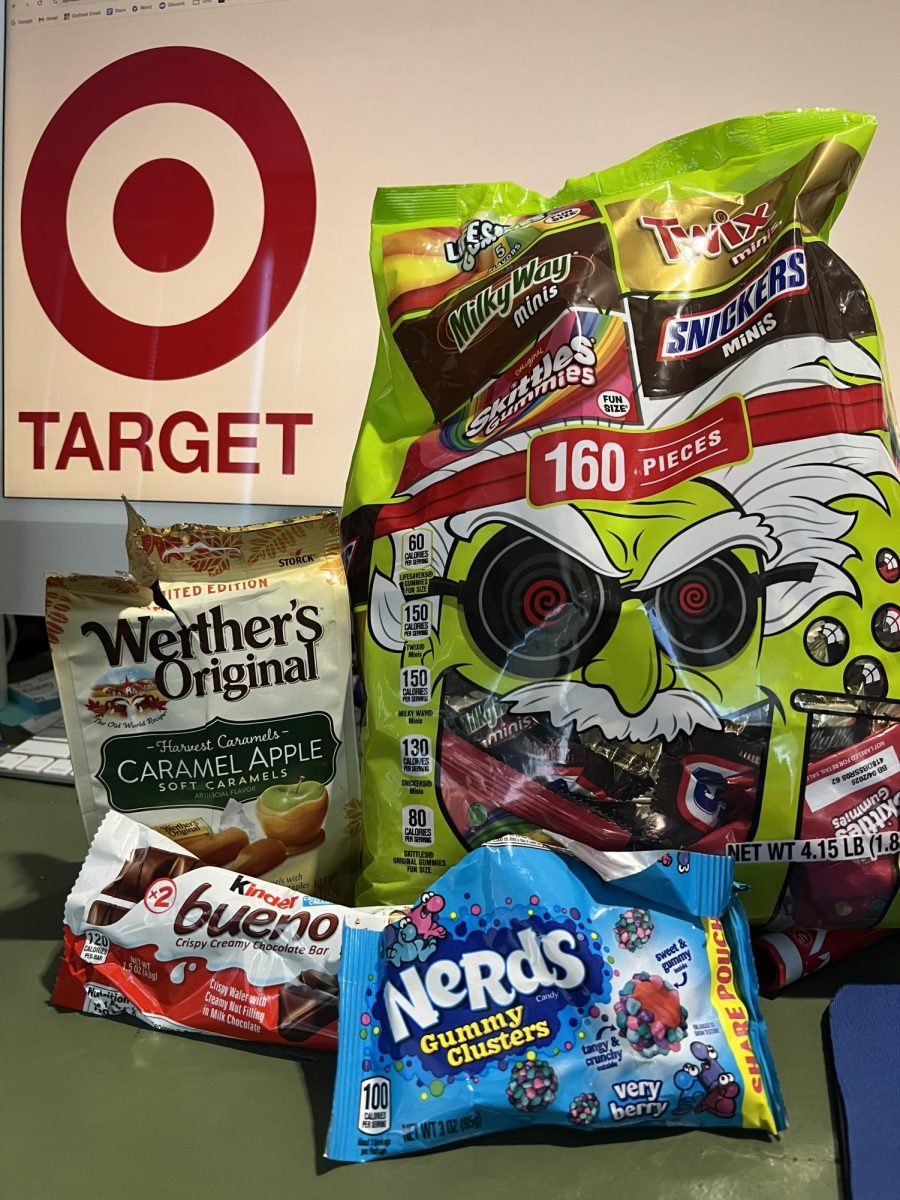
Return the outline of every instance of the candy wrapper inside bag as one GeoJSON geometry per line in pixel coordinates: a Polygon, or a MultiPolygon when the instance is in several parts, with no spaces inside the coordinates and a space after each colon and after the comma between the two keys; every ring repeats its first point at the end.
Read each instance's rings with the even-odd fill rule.
{"type": "Polygon", "coordinates": [[[236,871],[208,865],[173,841],[118,814],[110,813],[101,825],[65,907],[64,949],[52,1003],[96,1015],[134,1017],[157,1029],[212,1034],[283,1045],[333,1049],[336,1043],[338,966],[345,909],[236,871]]]}
{"type": "Polygon", "coordinates": [[[352,916],[344,937],[337,1092],[328,1147],[329,1158],[359,1161],[418,1151],[480,1135],[544,1122],[595,1131],[644,1124],[781,1130],[785,1117],[756,997],[756,983],[745,918],[732,893],[733,864],[722,856],[653,853],[593,854],[592,867],[561,852],[512,839],[480,847],[454,868],[400,922],[374,929],[364,916],[352,916]]]}
{"type": "Polygon", "coordinates": [[[753,950],[761,991],[771,993],[779,990],[890,935],[888,930],[833,930],[811,929],[764,933],[753,937],[753,950]]]}

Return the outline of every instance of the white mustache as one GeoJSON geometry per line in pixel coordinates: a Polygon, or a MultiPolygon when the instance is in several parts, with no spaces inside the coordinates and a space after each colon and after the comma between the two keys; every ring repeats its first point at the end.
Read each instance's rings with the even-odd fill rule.
{"type": "Polygon", "coordinates": [[[646,742],[659,738],[670,741],[679,733],[690,734],[697,726],[716,730],[721,729],[721,720],[703,698],[685,689],[669,689],[658,693],[644,711],[633,716],[623,713],[610,689],[572,681],[548,681],[524,686],[503,697],[515,712],[546,713],[554,725],[562,727],[574,722],[577,731],[597,727],[609,740],[627,740],[646,742]]]}

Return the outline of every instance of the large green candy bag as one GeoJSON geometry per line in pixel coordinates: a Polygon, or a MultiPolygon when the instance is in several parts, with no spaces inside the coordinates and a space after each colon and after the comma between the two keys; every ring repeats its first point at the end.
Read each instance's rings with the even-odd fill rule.
{"type": "Polygon", "coordinates": [[[550,830],[598,848],[732,849],[753,888],[748,907],[754,920],[810,926],[896,924],[900,714],[900,492],[879,329],[866,288],[826,241],[876,127],[872,117],[832,109],[745,117],[673,139],[618,167],[569,182],[552,198],[506,183],[380,190],[373,211],[372,263],[381,327],[378,360],[348,483],[343,530],[367,700],[364,736],[364,863],[359,902],[408,903],[470,848],[502,833],[550,830]]]}

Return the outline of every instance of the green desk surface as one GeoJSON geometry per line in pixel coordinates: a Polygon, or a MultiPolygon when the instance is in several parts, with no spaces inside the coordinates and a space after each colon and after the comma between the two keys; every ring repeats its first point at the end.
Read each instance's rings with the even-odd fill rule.
{"type": "Polygon", "coordinates": [[[1,1200],[178,1200],[182,1197],[314,1200],[360,1194],[373,1199],[434,1200],[478,1194],[501,1200],[532,1196],[756,1200],[831,1200],[841,1195],[822,1043],[821,1020],[829,999],[843,981],[900,981],[897,940],[893,938],[798,984],[764,1006],[791,1126],[781,1139],[700,1131],[589,1139],[551,1128],[477,1141],[449,1150],[362,1166],[333,1165],[322,1157],[333,1093],[334,1059],[326,1055],[284,1056],[222,1041],[171,1035],[54,1009],[48,1002],[61,943],[62,909],[86,846],[73,788],[4,780],[0,782],[0,1186],[1,1200]]]}

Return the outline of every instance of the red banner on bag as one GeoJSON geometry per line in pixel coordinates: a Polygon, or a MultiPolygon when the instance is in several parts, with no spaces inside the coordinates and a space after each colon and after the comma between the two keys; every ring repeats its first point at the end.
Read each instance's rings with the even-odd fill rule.
{"type": "Polygon", "coordinates": [[[643,431],[608,430],[587,426],[566,427],[535,436],[528,447],[528,502],[538,507],[564,502],[592,500],[631,500],[655,494],[696,475],[747,460],[751,444],[743,398],[734,394],[691,420],[672,427],[643,431]]]}

